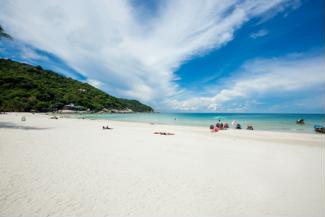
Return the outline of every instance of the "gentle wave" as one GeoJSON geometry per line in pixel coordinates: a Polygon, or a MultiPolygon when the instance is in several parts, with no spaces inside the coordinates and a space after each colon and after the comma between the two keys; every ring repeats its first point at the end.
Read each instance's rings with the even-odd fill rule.
{"type": "Polygon", "coordinates": [[[84,114],[77,117],[96,119],[100,119],[135,122],[146,122],[150,123],[174,125],[195,126],[203,126],[207,127],[211,124],[216,124],[219,120],[224,123],[230,123],[235,120],[242,125],[243,129],[245,129],[247,125],[253,125],[255,130],[279,131],[286,132],[309,133],[314,133],[313,127],[315,124],[324,125],[324,114],[260,114],[224,113],[153,113],[133,113],[129,114],[84,114]],[[295,121],[301,118],[305,120],[305,125],[297,125],[295,121]]]}

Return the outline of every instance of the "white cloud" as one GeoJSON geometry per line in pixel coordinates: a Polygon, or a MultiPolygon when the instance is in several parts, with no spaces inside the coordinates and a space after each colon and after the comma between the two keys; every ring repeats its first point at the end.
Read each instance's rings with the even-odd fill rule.
{"type": "MultiPolygon", "coordinates": [[[[123,0],[101,0],[91,1],[69,0],[49,0],[45,1],[31,0],[2,0],[0,10],[0,22],[13,37],[36,48],[53,54],[64,60],[70,67],[81,73],[90,80],[100,81],[103,89],[114,95],[135,98],[159,105],[164,98],[171,97],[183,92],[174,82],[175,78],[174,72],[180,65],[194,56],[203,54],[221,46],[233,39],[235,31],[242,25],[250,19],[257,16],[271,16],[294,4],[298,1],[280,0],[261,1],[257,0],[207,0],[203,1],[191,0],[168,0],[162,4],[155,16],[144,22],[139,14],[129,1],[123,0]]],[[[226,90],[220,95],[224,98],[231,97],[235,90],[226,90]]]]}
{"type": "Polygon", "coordinates": [[[265,29],[262,29],[256,32],[251,33],[250,37],[254,39],[258,38],[263,37],[269,34],[269,31],[265,29]]]}
{"type": "MultiPolygon", "coordinates": [[[[318,90],[319,103],[312,106],[318,109],[324,107],[323,98],[324,96],[323,89],[319,90],[320,87],[323,88],[325,83],[324,70],[324,59],[322,55],[316,56],[307,56],[300,54],[294,54],[286,57],[269,59],[257,59],[249,62],[242,66],[240,70],[231,77],[218,84],[210,87],[215,90],[215,94],[203,97],[199,96],[193,97],[194,93],[190,93],[191,96],[188,100],[176,99],[166,102],[169,106],[180,111],[240,111],[245,112],[253,106],[259,104],[258,99],[262,100],[271,96],[275,96],[279,99],[284,98],[289,95],[294,96],[301,95],[302,98],[298,100],[300,102],[306,102],[308,97],[316,98],[313,96],[305,96],[305,93],[314,93],[313,90],[318,90]]],[[[302,108],[304,106],[300,103],[298,107],[302,108]]],[[[311,105],[305,104],[305,109],[311,105]]],[[[296,100],[294,103],[298,105],[296,100]]]]}

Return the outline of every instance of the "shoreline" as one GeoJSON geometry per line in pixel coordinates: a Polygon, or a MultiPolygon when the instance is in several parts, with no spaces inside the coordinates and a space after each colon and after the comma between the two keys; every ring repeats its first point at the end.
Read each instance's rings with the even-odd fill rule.
{"type": "MultiPolygon", "coordinates": [[[[199,130],[211,133],[208,126],[185,125],[179,124],[157,123],[153,122],[141,121],[119,120],[104,119],[96,118],[83,118],[74,116],[70,114],[45,113],[41,113],[21,112],[6,112],[6,114],[25,116],[26,115],[34,115],[38,116],[39,115],[47,117],[50,119],[51,116],[55,116],[62,118],[66,119],[79,120],[87,120],[96,122],[107,122],[120,124],[133,125],[135,124],[156,126],[167,127],[185,128],[194,129],[201,129],[199,130]]],[[[275,134],[284,135],[288,134],[292,135],[303,135],[308,136],[312,135],[323,136],[325,139],[325,134],[305,131],[306,132],[292,131],[287,131],[265,130],[258,130],[260,129],[248,130],[243,128],[239,130],[231,127],[225,130],[221,130],[215,134],[229,131],[234,133],[245,134],[251,135],[253,132],[259,134],[275,134]]],[[[79,115],[78,113],[74,115],[79,115]]],[[[0,116],[1,118],[1,113],[0,116]]]]}
{"type": "MultiPolygon", "coordinates": [[[[306,132],[288,131],[257,130],[259,129],[249,130],[243,129],[239,130],[231,127],[225,130],[221,130],[218,132],[211,132],[208,125],[207,127],[190,125],[167,124],[163,123],[156,123],[143,121],[143,122],[138,121],[118,120],[103,119],[89,118],[82,118],[74,117],[70,115],[58,115],[55,113],[41,113],[19,112],[6,112],[10,115],[21,116],[44,116],[50,120],[50,117],[55,116],[61,117],[58,119],[67,119],[85,121],[91,121],[94,123],[98,123],[107,124],[108,121],[111,124],[116,124],[120,126],[131,126],[135,127],[140,126],[145,127],[149,126],[165,128],[186,129],[192,131],[202,132],[210,134],[219,134],[222,136],[240,136],[244,138],[250,138],[251,135],[256,136],[254,138],[268,136],[272,136],[271,140],[272,139],[277,139],[279,135],[281,138],[298,137],[304,137],[308,138],[315,137],[313,138],[321,137],[325,138],[325,134],[313,132],[313,133],[306,132]]],[[[265,138],[266,140],[269,138],[265,138]]]]}
{"type": "Polygon", "coordinates": [[[24,113],[10,113],[5,115],[0,115],[0,174],[0,216],[159,216],[307,216],[320,217],[325,215],[324,135],[242,130],[227,130],[212,134],[208,128],[200,127],[165,125],[153,125],[146,123],[110,121],[66,118],[50,119],[51,115],[24,113]],[[176,133],[169,136],[153,134],[157,131],[176,133]],[[107,124],[113,130],[102,130],[107,124]],[[22,115],[26,115],[26,121],[21,121],[22,115]]]}
{"type": "MultiPolygon", "coordinates": [[[[100,118],[84,117],[84,119],[93,120],[100,120],[111,121],[135,123],[142,123],[147,124],[147,123],[159,125],[165,125],[176,126],[193,127],[197,127],[208,128],[209,126],[210,125],[204,126],[200,125],[176,123],[164,123],[154,122],[144,121],[120,120],[116,120],[100,118]]],[[[274,132],[285,133],[304,134],[312,134],[319,135],[317,134],[323,135],[320,133],[318,133],[311,129],[309,130],[287,130],[275,129],[269,130],[254,128],[253,132],[254,131],[265,132],[274,132]]],[[[75,115],[71,115],[71,116],[67,115],[64,117],[69,118],[82,119],[82,115],[84,114],[76,114],[75,115]]],[[[247,129],[243,128],[242,127],[241,131],[247,131],[247,129]]],[[[231,125],[229,129],[234,130],[235,130],[231,125]]],[[[122,115],[120,114],[108,114],[111,115],[122,115]]],[[[212,125],[214,123],[212,119],[211,122],[212,125]]],[[[317,115],[323,115],[321,114],[314,114],[317,115]]],[[[140,113],[138,114],[142,114],[144,113],[140,113]]]]}

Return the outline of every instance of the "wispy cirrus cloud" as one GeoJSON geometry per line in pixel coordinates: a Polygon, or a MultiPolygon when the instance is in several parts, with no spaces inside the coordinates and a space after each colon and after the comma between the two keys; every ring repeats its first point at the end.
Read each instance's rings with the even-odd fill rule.
{"type": "Polygon", "coordinates": [[[241,112],[254,111],[254,107],[258,107],[260,104],[267,104],[267,100],[273,97],[279,99],[280,104],[272,102],[268,109],[265,105],[261,106],[264,112],[284,112],[283,108],[288,112],[292,112],[297,108],[307,111],[316,111],[324,108],[324,90],[325,80],[324,73],[325,65],[323,55],[292,54],[287,56],[279,58],[261,59],[250,60],[246,63],[236,72],[234,72],[232,76],[210,86],[213,91],[209,96],[203,96],[193,93],[185,93],[186,96],[166,102],[171,107],[179,111],[200,111],[241,112]],[[291,97],[297,95],[298,92],[301,97],[291,97]],[[282,105],[284,101],[286,105],[282,105]]]}
{"type": "Polygon", "coordinates": [[[251,33],[250,37],[254,39],[258,38],[263,37],[269,34],[269,31],[265,29],[262,29],[256,32],[251,33]]]}
{"type": "MultiPolygon", "coordinates": [[[[0,21],[8,32],[16,39],[36,48],[50,53],[64,60],[67,65],[81,74],[94,84],[101,84],[101,88],[117,96],[136,98],[157,106],[161,106],[161,101],[167,97],[172,98],[185,91],[174,83],[175,78],[174,71],[182,64],[195,56],[202,55],[227,43],[233,39],[235,31],[252,18],[261,17],[265,19],[288,8],[296,7],[298,1],[280,0],[261,1],[257,0],[221,0],[217,1],[175,0],[168,0],[159,6],[156,13],[148,15],[144,9],[140,12],[133,4],[125,0],[105,0],[87,1],[71,0],[67,1],[57,0],[38,1],[34,0],[2,0],[0,11],[0,21]]],[[[225,98],[230,94],[229,90],[219,94],[225,98]]]]}

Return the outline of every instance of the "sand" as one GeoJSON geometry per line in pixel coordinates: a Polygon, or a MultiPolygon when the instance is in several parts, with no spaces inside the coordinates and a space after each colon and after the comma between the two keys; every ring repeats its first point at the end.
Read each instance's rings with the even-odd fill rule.
{"type": "Polygon", "coordinates": [[[325,135],[235,130],[229,130],[211,134],[207,128],[159,125],[96,120],[82,120],[63,118],[55,120],[44,114],[23,114],[12,113],[0,116],[0,216],[113,216],[271,216],[295,216],[318,217],[325,216],[324,157],[325,135]],[[153,131],[167,131],[176,134],[173,136],[154,135],[153,131]],[[103,124],[115,128],[111,130],[102,130],[103,124]],[[26,122],[21,121],[21,115],[26,116],[26,122]]]}

